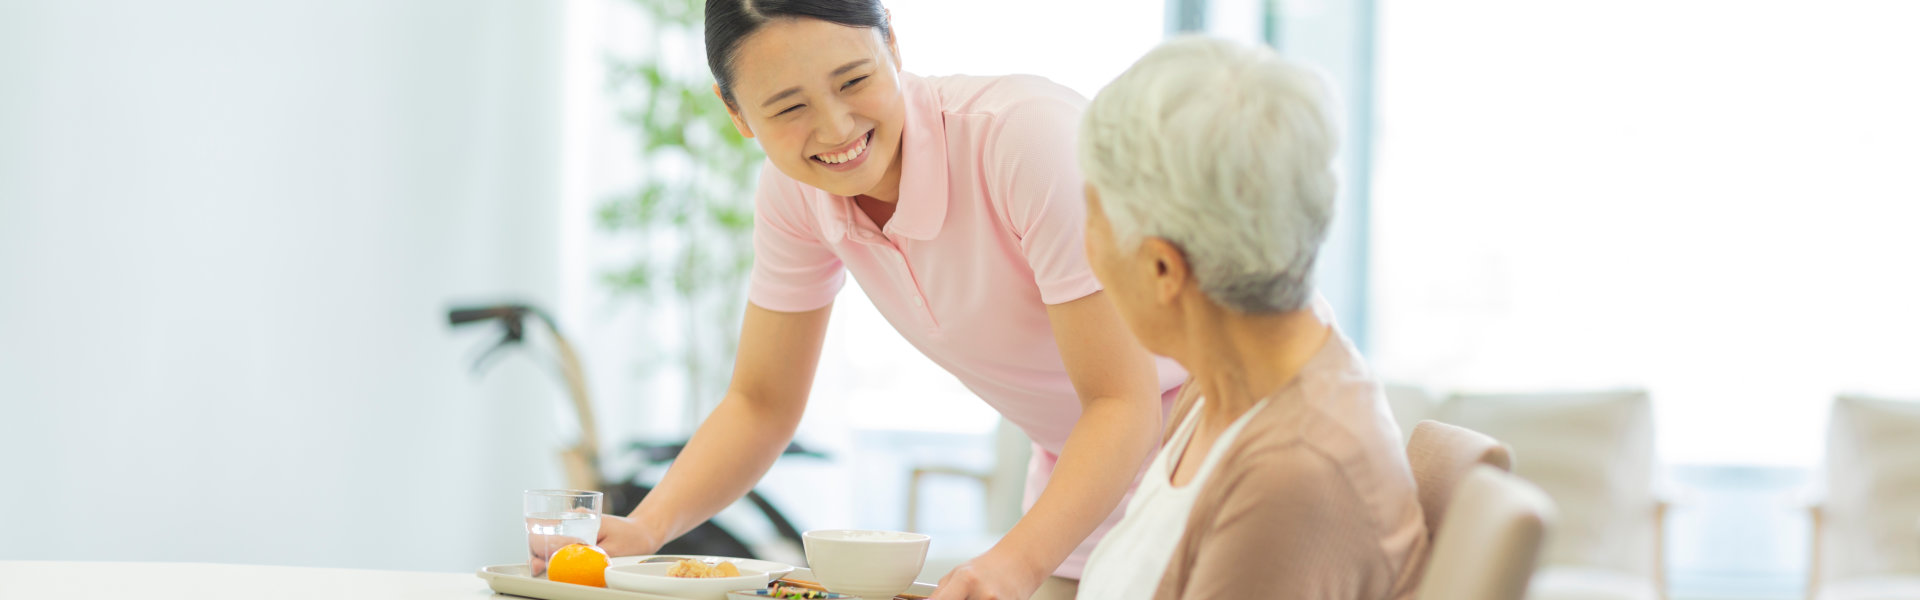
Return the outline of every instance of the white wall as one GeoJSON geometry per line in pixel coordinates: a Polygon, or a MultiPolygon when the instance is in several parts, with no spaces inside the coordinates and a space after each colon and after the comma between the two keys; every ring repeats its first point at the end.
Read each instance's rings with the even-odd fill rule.
{"type": "Polygon", "coordinates": [[[547,302],[557,289],[560,3],[516,0],[199,0],[174,2],[35,0],[0,3],[0,457],[0,559],[200,561],[459,571],[520,558],[519,489],[556,484],[553,383],[521,357],[476,382],[465,370],[483,335],[449,333],[442,312],[451,299],[509,296],[547,302]]]}

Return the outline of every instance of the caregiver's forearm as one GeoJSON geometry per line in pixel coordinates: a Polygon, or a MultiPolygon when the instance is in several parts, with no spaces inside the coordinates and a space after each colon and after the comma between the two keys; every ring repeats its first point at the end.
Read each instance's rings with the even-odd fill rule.
{"type": "Polygon", "coordinates": [[[803,417],[832,306],[796,313],[772,311],[750,303],[744,316],[733,378],[721,403],[703,423],[660,482],[633,512],[633,519],[653,534],[656,547],[691,530],[746,494],[785,449],[803,417]]]}
{"type": "Polygon", "coordinates": [[[797,415],[770,415],[745,398],[730,394],[706,419],[652,492],[647,494],[631,516],[665,542],[683,535],[741,498],[762,478],[792,439],[799,420],[797,415]]]}
{"type": "Polygon", "coordinates": [[[1148,402],[1138,398],[1105,398],[1085,403],[1083,413],[1066,442],[1049,482],[1031,509],[994,548],[994,552],[1007,552],[1023,558],[1023,562],[1039,570],[1038,577],[1049,575],[1112,513],[1157,445],[1160,434],[1160,402],[1157,393],[1148,402]]]}

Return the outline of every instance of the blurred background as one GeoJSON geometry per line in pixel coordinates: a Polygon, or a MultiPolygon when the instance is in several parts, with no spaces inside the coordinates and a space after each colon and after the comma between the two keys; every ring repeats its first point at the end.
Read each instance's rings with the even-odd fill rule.
{"type": "MultiPolygon", "coordinates": [[[[758,151],[717,124],[697,28],[697,3],[684,0],[175,0],[0,0],[0,456],[0,559],[184,561],[454,571],[521,559],[520,490],[568,485],[559,454],[581,430],[543,334],[475,364],[501,334],[491,325],[449,328],[449,307],[520,301],[546,309],[577,348],[592,395],[603,479],[650,483],[666,464],[655,450],[682,440],[720,397],[743,299],[745,166],[758,151]]],[[[1343,124],[1341,211],[1321,260],[1320,288],[1392,391],[1402,428],[1432,417],[1485,430],[1514,444],[1518,468],[1568,506],[1583,493],[1609,499],[1552,542],[1567,589],[1651,589],[1675,598],[1800,598],[1824,576],[1886,574],[1814,565],[1815,505],[1838,487],[1880,523],[1859,556],[1891,556],[1880,571],[1920,573],[1920,463],[1886,459],[1920,453],[1907,400],[1920,397],[1920,78],[1920,6],[1910,2],[1235,0],[890,1],[905,67],[921,75],[1039,73],[1089,96],[1168,34],[1196,31],[1270,45],[1323,71],[1336,91],[1343,124]],[[1842,428],[1840,396],[1868,399],[1870,431],[1842,428]],[[1864,479],[1835,484],[1836,439],[1864,479]],[[1629,529],[1648,533],[1624,541],[1582,537],[1629,529]],[[1564,473],[1600,475],[1555,490],[1564,473]]],[[[931,573],[984,549],[1016,518],[1026,446],[988,407],[910,348],[851,285],[840,296],[800,442],[816,453],[782,458],[759,490],[796,527],[912,528],[936,537],[931,573]]],[[[715,521],[768,557],[794,555],[762,512],[742,506],[715,521]]]]}

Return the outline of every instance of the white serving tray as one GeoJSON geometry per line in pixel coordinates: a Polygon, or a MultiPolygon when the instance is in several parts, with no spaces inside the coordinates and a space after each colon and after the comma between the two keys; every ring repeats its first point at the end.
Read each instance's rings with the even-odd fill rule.
{"type": "MultiPolygon", "coordinates": [[[[524,563],[484,566],[475,573],[496,593],[546,600],[687,600],[678,597],[554,582],[542,577],[530,576],[530,566],[524,563]]],[[[933,585],[916,582],[906,593],[929,596],[937,589],[933,585]]],[[[785,577],[798,580],[816,581],[811,570],[803,567],[796,569],[785,577]]]]}

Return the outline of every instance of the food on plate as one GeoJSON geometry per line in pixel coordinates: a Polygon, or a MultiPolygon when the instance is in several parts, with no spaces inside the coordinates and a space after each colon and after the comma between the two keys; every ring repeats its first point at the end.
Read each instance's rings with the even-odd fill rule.
{"type": "Polygon", "coordinates": [[[765,595],[771,598],[804,600],[811,599],[821,599],[848,598],[848,596],[808,588],[783,585],[777,583],[772,584],[765,595]]]}
{"type": "Polygon", "coordinates": [[[709,565],[701,561],[689,559],[681,559],[667,573],[669,577],[697,578],[737,577],[742,574],[732,562],[721,562],[717,565],[709,565]]]}
{"type": "Polygon", "coordinates": [[[548,561],[547,572],[548,579],[552,581],[607,588],[604,573],[609,563],[607,554],[596,546],[581,544],[569,544],[556,551],[548,561]]]}

